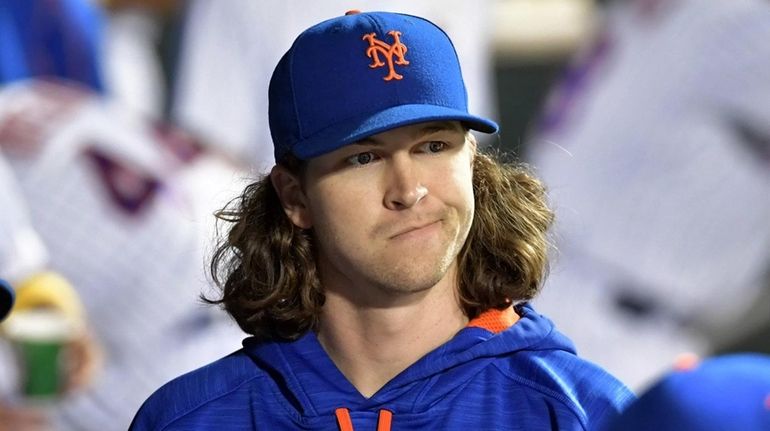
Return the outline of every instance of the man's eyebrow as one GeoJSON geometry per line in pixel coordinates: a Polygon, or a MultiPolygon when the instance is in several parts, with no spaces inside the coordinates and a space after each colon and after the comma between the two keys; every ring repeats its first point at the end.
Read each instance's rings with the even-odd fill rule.
{"type": "Polygon", "coordinates": [[[462,132],[462,128],[457,126],[456,123],[450,122],[439,122],[441,123],[432,124],[425,127],[418,132],[419,136],[423,136],[435,133],[446,131],[455,131],[462,132]]]}
{"type": "MultiPolygon", "coordinates": [[[[425,136],[436,133],[446,131],[455,131],[462,132],[462,127],[458,127],[455,122],[440,122],[432,123],[418,130],[415,134],[415,138],[419,139],[425,136]]],[[[382,142],[373,137],[367,137],[353,143],[353,145],[372,146],[378,146],[382,144],[382,142]]]]}

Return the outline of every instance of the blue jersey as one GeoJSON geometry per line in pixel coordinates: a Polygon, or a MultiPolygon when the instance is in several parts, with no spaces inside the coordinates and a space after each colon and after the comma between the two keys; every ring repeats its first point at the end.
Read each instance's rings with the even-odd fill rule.
{"type": "Polygon", "coordinates": [[[242,349],[216,362],[171,381],[150,397],[138,412],[131,427],[134,431],[157,430],[237,429],[242,430],[372,430],[379,429],[406,430],[429,429],[452,430],[486,429],[505,430],[594,430],[616,415],[635,397],[624,385],[599,367],[576,356],[572,343],[554,328],[552,322],[525,305],[516,309],[522,318],[512,325],[506,323],[505,315],[513,310],[487,312],[473,321],[448,342],[429,353],[394,378],[369,398],[362,396],[337,368],[312,332],[293,342],[259,342],[247,338],[242,349]]]}

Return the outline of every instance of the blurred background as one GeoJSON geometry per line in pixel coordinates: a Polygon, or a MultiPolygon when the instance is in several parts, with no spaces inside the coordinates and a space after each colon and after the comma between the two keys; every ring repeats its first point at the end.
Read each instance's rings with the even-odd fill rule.
{"type": "Polygon", "coordinates": [[[550,276],[534,305],[574,341],[580,355],[601,365],[639,392],[685,354],[707,355],[738,351],[770,352],[770,43],[770,4],[765,0],[491,0],[469,1],[131,0],[0,0],[0,277],[16,288],[16,307],[0,328],[0,429],[125,430],[142,401],[165,381],[238,349],[244,334],[219,310],[201,305],[199,294],[213,292],[206,265],[217,231],[212,214],[273,165],[272,145],[267,124],[267,85],[274,66],[302,29],[351,9],[400,11],[427,17],[446,30],[456,44],[468,88],[470,111],[498,120],[501,134],[481,141],[513,153],[545,181],[556,215],[550,276]],[[57,362],[49,384],[39,380],[47,371],[32,372],[32,344],[45,346],[57,362]]]}

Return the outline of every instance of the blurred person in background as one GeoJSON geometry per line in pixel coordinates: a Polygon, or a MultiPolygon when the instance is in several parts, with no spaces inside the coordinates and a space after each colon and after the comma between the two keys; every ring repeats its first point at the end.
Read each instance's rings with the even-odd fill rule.
{"type": "MultiPolygon", "coordinates": [[[[148,122],[84,88],[50,80],[19,82],[0,91],[0,127],[5,132],[0,143],[30,214],[30,221],[48,252],[47,266],[66,277],[81,297],[86,316],[103,351],[104,365],[90,387],[60,398],[42,413],[53,429],[92,430],[125,429],[135,409],[154,387],[168,378],[228,352],[242,336],[236,327],[199,304],[197,297],[208,286],[203,269],[206,236],[210,233],[199,219],[198,206],[211,195],[186,178],[209,157],[191,141],[148,122]]],[[[17,380],[11,377],[3,379],[3,393],[12,405],[25,405],[16,395],[17,380]]],[[[4,372],[12,371],[12,354],[6,350],[4,372]]]]}
{"type": "Polygon", "coordinates": [[[492,118],[496,117],[491,68],[492,52],[492,31],[490,23],[493,2],[489,0],[472,2],[453,0],[440,2],[388,1],[361,1],[339,0],[309,3],[299,0],[229,1],[209,0],[192,0],[188,3],[179,41],[179,52],[176,64],[171,113],[172,120],[209,141],[234,157],[251,161],[258,171],[265,171],[273,165],[271,139],[267,122],[267,90],[272,68],[302,30],[327,17],[364,6],[369,10],[392,10],[431,18],[454,37],[468,88],[470,109],[492,118]]]}
{"type": "Polygon", "coordinates": [[[167,113],[169,99],[174,77],[172,76],[182,19],[187,2],[183,0],[100,0],[99,3],[105,8],[106,24],[104,34],[104,65],[105,81],[111,95],[133,110],[153,118],[163,118],[167,113]]]}
{"type": "MultiPolygon", "coordinates": [[[[0,246],[3,256],[24,262],[2,262],[1,279],[42,267],[62,275],[78,293],[94,336],[102,346],[103,364],[90,385],[83,385],[40,407],[19,395],[14,355],[7,343],[0,343],[0,429],[20,430],[27,426],[60,430],[124,430],[143,399],[164,380],[227,353],[243,335],[233,324],[201,307],[196,297],[209,286],[203,271],[205,246],[211,227],[203,220],[219,203],[211,203],[223,182],[230,181],[238,168],[207,151],[188,135],[109,98],[109,91],[67,74],[58,75],[59,69],[41,69],[37,74],[28,69],[0,89],[0,154],[4,169],[1,185],[13,191],[2,195],[18,201],[3,207],[0,233],[13,239],[6,244],[17,248],[7,251],[0,246]]],[[[18,59],[20,52],[42,64],[61,58],[67,63],[92,46],[99,46],[100,40],[86,38],[64,44],[60,54],[56,43],[12,44],[24,38],[4,38],[0,44],[2,62],[18,59]]],[[[54,22],[61,5],[76,2],[26,1],[24,7],[3,9],[2,20],[20,12],[26,18],[2,22],[25,22],[29,10],[38,11],[54,22]]],[[[80,69],[102,71],[101,56],[95,55],[81,61],[80,69]]],[[[47,23],[33,34],[48,34],[47,23]]],[[[81,7],[93,7],[83,0],[81,7]]],[[[83,32],[96,38],[99,33],[83,32]]]]}
{"type": "Polygon", "coordinates": [[[101,68],[102,46],[101,42],[104,29],[103,13],[88,0],[56,0],[50,1],[28,0],[3,0],[0,4],[0,85],[34,76],[55,76],[81,83],[98,92],[104,91],[105,86],[101,68]]]}
{"type": "Polygon", "coordinates": [[[708,0],[628,0],[609,3],[595,39],[581,52],[551,96],[538,131],[528,144],[528,158],[545,180],[557,215],[555,233],[559,250],[543,293],[534,304],[572,335],[581,355],[600,364],[636,389],[641,389],[660,374],[679,352],[709,353],[725,338],[738,337],[752,320],[768,318],[766,302],[755,316],[749,313],[753,303],[767,295],[770,258],[770,43],[770,3],[763,0],[712,1],[708,0]]]}
{"type": "Polygon", "coordinates": [[[667,372],[625,409],[621,415],[615,418],[604,431],[722,431],[726,430],[761,431],[770,430],[770,355],[756,353],[734,353],[707,358],[702,361],[684,356],[685,361],[676,364],[674,369],[667,372]]]}
{"type": "MultiPolygon", "coordinates": [[[[76,82],[96,92],[105,91],[97,60],[102,52],[98,41],[103,30],[101,11],[89,3],[77,0],[49,1],[8,0],[0,3],[0,88],[33,76],[57,76],[76,82]]],[[[47,247],[33,225],[24,195],[11,167],[0,147],[0,205],[3,209],[0,219],[0,276],[14,285],[24,287],[19,296],[21,303],[53,309],[71,308],[79,310],[81,304],[66,278],[51,269],[47,247]]],[[[99,367],[99,348],[89,329],[83,325],[83,330],[76,332],[66,346],[67,371],[64,377],[67,392],[80,390],[90,384],[99,367]]],[[[28,426],[39,426],[46,421],[41,411],[20,405],[11,406],[0,400],[0,429],[24,429],[28,426]]],[[[0,345],[0,354],[6,354],[0,373],[0,389],[5,395],[18,379],[17,369],[8,365],[15,360],[11,358],[10,345],[0,345]]],[[[84,325],[85,317],[78,312],[70,312],[68,318],[84,325]]],[[[7,123],[0,127],[0,134],[7,138],[7,123]]]]}

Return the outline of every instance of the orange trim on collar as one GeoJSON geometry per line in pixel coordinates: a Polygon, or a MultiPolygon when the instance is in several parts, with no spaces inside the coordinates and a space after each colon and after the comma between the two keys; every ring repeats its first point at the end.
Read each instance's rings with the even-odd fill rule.
{"type": "Polygon", "coordinates": [[[491,309],[482,313],[467,324],[467,327],[478,327],[489,331],[495,334],[499,333],[509,328],[519,320],[519,317],[512,306],[503,310],[491,309]]]}

